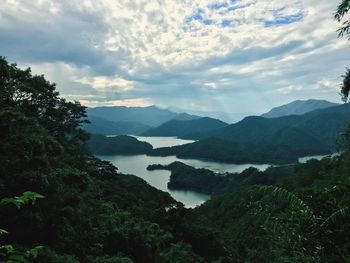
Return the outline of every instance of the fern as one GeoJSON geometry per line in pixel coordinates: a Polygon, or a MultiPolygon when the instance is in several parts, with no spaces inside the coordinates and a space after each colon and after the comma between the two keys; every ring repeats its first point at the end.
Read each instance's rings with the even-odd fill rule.
{"type": "Polygon", "coordinates": [[[302,200],[297,196],[291,192],[290,192],[285,189],[279,187],[271,186],[261,186],[260,189],[264,194],[269,194],[277,198],[277,200],[286,201],[291,204],[294,208],[298,209],[301,213],[305,215],[312,220],[315,221],[315,216],[313,210],[302,200]]]}
{"type": "Polygon", "coordinates": [[[350,208],[349,206],[338,210],[331,214],[321,225],[321,227],[325,228],[340,222],[340,220],[344,220],[350,217],[350,208]]]}

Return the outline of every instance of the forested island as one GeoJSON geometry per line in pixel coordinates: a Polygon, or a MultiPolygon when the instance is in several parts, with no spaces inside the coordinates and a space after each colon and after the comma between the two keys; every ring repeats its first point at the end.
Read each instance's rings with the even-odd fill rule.
{"type": "Polygon", "coordinates": [[[177,161],[167,165],[154,164],[147,167],[148,170],[156,170],[163,169],[171,171],[170,180],[167,186],[171,189],[178,190],[192,190],[208,194],[218,194],[226,192],[235,192],[244,187],[258,184],[269,185],[274,185],[278,182],[284,180],[286,177],[294,174],[298,165],[286,165],[271,167],[264,171],[260,171],[253,167],[248,168],[240,173],[217,173],[208,169],[200,168],[196,168],[177,161]]]}

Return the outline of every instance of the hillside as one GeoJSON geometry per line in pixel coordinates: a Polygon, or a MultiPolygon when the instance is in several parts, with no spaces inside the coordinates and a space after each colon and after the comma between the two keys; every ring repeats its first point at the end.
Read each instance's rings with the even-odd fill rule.
{"type": "Polygon", "coordinates": [[[319,100],[311,99],[309,100],[297,100],[292,102],[272,109],[268,112],[261,115],[262,117],[269,118],[274,118],[291,115],[301,115],[315,110],[320,109],[336,106],[340,105],[337,103],[330,102],[325,100],[319,100]]]}
{"type": "MultiPolygon", "coordinates": [[[[100,161],[84,150],[84,144],[87,134],[80,128],[85,119],[85,108],[78,103],[66,102],[55,90],[55,85],[50,83],[42,76],[32,76],[30,69],[24,70],[17,68],[15,64],[10,65],[0,56],[0,84],[1,96],[0,119],[0,154],[2,163],[0,167],[0,262],[73,263],[85,262],[90,263],[125,262],[165,262],[169,258],[180,261],[182,256],[175,256],[180,254],[197,262],[201,262],[201,257],[193,251],[188,238],[179,238],[175,236],[182,232],[172,230],[171,224],[166,224],[168,207],[184,210],[182,205],[173,200],[170,195],[154,188],[141,179],[131,175],[117,174],[117,168],[105,161],[100,161]]],[[[203,238],[201,243],[210,248],[214,238],[207,241],[203,238]]],[[[187,233],[196,233],[196,231],[188,229],[187,233]]]]}
{"type": "Polygon", "coordinates": [[[144,154],[149,152],[153,149],[152,145],[146,142],[142,142],[131,136],[121,135],[113,137],[108,137],[101,135],[92,134],[87,142],[87,145],[89,149],[93,154],[104,155],[127,154],[144,154]]]}
{"type": "Polygon", "coordinates": [[[83,125],[84,130],[92,134],[115,135],[125,135],[130,134],[137,135],[142,133],[151,128],[151,126],[145,125],[138,122],[124,121],[117,122],[109,121],[99,117],[93,115],[89,115],[89,119],[90,123],[87,123],[83,125]]]}
{"type": "Polygon", "coordinates": [[[211,138],[198,141],[194,143],[175,147],[154,149],[151,155],[174,155],[185,158],[196,158],[209,159],[219,161],[237,163],[249,162],[258,163],[269,163],[296,162],[298,157],[310,155],[327,154],[335,151],[336,140],[343,129],[345,124],[350,121],[350,105],[345,104],[339,106],[318,110],[302,115],[294,115],[269,119],[255,116],[246,118],[238,123],[230,125],[221,129],[211,138]]]}
{"type": "Polygon", "coordinates": [[[116,106],[111,107],[104,107],[88,108],[87,111],[88,116],[94,116],[102,118],[108,121],[119,122],[136,122],[144,125],[156,127],[167,121],[175,119],[178,120],[189,120],[199,118],[198,116],[190,115],[186,113],[176,113],[165,109],[161,109],[155,106],[143,107],[134,107],[116,106]]]}
{"type": "Polygon", "coordinates": [[[144,136],[176,136],[183,139],[198,139],[202,138],[207,137],[214,131],[227,126],[228,124],[219,120],[207,117],[202,118],[190,120],[172,120],[167,122],[163,124],[158,127],[151,129],[147,131],[142,134],[144,136]]]}

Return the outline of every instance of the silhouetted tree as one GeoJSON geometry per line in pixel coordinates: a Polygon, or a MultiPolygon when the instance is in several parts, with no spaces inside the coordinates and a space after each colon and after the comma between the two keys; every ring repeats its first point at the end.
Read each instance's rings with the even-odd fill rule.
{"type": "MultiPolygon", "coordinates": [[[[335,19],[339,22],[341,22],[346,14],[349,12],[350,8],[350,0],[342,0],[341,4],[338,7],[335,15],[335,19]]],[[[340,36],[349,35],[349,40],[350,38],[350,20],[348,19],[342,22],[342,26],[338,29],[339,35],[340,36]]]]}

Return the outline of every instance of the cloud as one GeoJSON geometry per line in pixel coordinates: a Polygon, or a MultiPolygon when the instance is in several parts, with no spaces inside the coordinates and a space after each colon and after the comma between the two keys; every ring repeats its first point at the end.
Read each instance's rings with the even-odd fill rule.
{"type": "Polygon", "coordinates": [[[41,0],[4,0],[0,13],[0,54],[24,67],[31,66],[34,72],[47,75],[49,79],[57,83],[58,90],[67,98],[78,100],[87,105],[141,105],[158,104],[162,106],[176,106],[189,109],[210,109],[214,111],[240,112],[245,111],[264,111],[271,107],[295,99],[318,98],[338,100],[337,84],[350,58],[349,45],[345,39],[337,39],[337,24],[332,18],[337,5],[336,1],[318,0],[292,0],[288,1],[268,0],[140,0],[136,1],[120,0],[63,0],[59,1],[41,0]]]}

